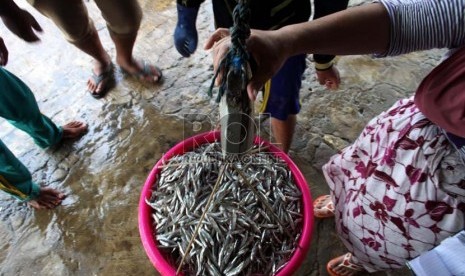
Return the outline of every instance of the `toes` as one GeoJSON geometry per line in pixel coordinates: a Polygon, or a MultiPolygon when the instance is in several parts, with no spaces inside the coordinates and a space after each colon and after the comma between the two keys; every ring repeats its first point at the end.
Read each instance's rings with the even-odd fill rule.
{"type": "Polygon", "coordinates": [[[87,87],[88,91],[92,93],[96,92],[95,91],[95,87],[93,83],[89,81],[88,80],[87,87]]]}
{"type": "Polygon", "coordinates": [[[159,81],[160,77],[160,71],[157,70],[157,68],[151,65],[149,67],[151,73],[146,77],[148,77],[148,81],[155,82],[155,83],[159,81]]]}
{"type": "Polygon", "coordinates": [[[88,128],[87,124],[83,123],[85,122],[75,121],[71,121],[73,122],[68,123],[63,126],[62,125],[63,131],[63,138],[75,138],[80,136],[86,132],[88,128]]]}
{"type": "Polygon", "coordinates": [[[317,198],[315,201],[315,204],[317,208],[320,208],[324,206],[329,202],[327,201],[332,199],[330,199],[330,195],[325,195],[325,196],[317,198]]]}
{"type": "Polygon", "coordinates": [[[71,121],[63,126],[63,129],[70,130],[75,129],[86,128],[87,126],[84,122],[78,121],[71,121]]]}
{"type": "Polygon", "coordinates": [[[94,89],[95,89],[94,92],[95,94],[99,94],[103,91],[104,85],[106,85],[105,81],[101,81],[94,89]]]}

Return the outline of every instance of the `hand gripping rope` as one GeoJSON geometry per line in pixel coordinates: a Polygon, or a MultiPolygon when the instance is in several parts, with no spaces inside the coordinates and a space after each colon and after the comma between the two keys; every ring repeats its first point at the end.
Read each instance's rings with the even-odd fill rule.
{"type": "Polygon", "coordinates": [[[233,12],[234,25],[230,28],[231,38],[231,45],[228,53],[225,58],[221,61],[210,88],[209,95],[212,96],[212,89],[219,72],[223,72],[222,82],[219,88],[219,92],[216,100],[219,104],[220,112],[221,138],[221,145],[224,154],[231,154],[235,155],[247,153],[253,146],[255,131],[253,116],[253,102],[249,99],[246,88],[251,75],[251,71],[249,63],[250,57],[246,48],[246,40],[250,35],[249,18],[250,20],[250,11],[247,0],[239,0],[233,12]]]}

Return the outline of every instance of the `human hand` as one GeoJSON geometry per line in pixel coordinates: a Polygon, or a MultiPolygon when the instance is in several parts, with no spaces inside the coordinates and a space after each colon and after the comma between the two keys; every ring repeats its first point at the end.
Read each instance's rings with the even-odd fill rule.
{"type": "Polygon", "coordinates": [[[30,13],[25,10],[19,8],[15,8],[14,12],[10,12],[6,14],[2,14],[1,17],[6,27],[13,33],[22,39],[28,42],[35,42],[40,40],[35,31],[41,32],[43,31],[41,27],[35,19],[30,13]]]}
{"type": "MultiPolygon", "coordinates": [[[[279,31],[269,31],[251,30],[251,34],[247,41],[247,49],[251,57],[254,61],[254,65],[252,69],[252,77],[247,86],[247,91],[250,99],[254,101],[258,92],[269,79],[274,76],[284,63],[288,56],[285,43],[280,40],[279,31]]],[[[213,50],[214,62],[213,62],[215,73],[218,68],[221,61],[227,54],[231,43],[228,30],[219,28],[213,33],[207,41],[204,48],[213,50]]],[[[222,75],[220,71],[216,84],[220,84],[222,75]]]]}
{"type": "Polygon", "coordinates": [[[340,75],[338,70],[335,65],[332,65],[332,66],[324,70],[316,70],[317,79],[321,85],[325,85],[328,89],[332,90],[336,90],[339,88],[340,82],[340,75]]]}
{"type": "MultiPolygon", "coordinates": [[[[205,50],[209,50],[212,49],[213,63],[215,73],[216,72],[221,62],[226,56],[229,50],[231,44],[230,37],[230,33],[228,29],[224,28],[218,28],[210,37],[207,41],[204,47],[205,50]]],[[[219,73],[215,81],[215,85],[220,85],[222,81],[222,72],[219,73]]]]}
{"type": "Polygon", "coordinates": [[[5,44],[3,39],[0,36],[0,66],[5,66],[7,64],[8,60],[8,50],[5,44]]]}
{"type": "Polygon", "coordinates": [[[63,200],[64,200],[66,196],[62,193],[54,189],[46,187],[41,187],[39,196],[36,199],[28,201],[28,204],[32,207],[36,209],[52,209],[61,204],[63,200]]]}
{"type": "Polygon", "coordinates": [[[196,28],[196,18],[198,13],[199,7],[187,7],[177,4],[178,20],[175,30],[174,36],[174,40],[175,46],[177,50],[182,56],[187,57],[194,53],[197,47],[198,40],[198,36],[196,28]]]}

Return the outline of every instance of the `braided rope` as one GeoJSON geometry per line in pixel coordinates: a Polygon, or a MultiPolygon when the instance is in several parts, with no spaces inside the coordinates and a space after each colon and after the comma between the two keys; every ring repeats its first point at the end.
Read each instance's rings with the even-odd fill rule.
{"type": "Polygon", "coordinates": [[[239,0],[233,11],[233,25],[230,29],[231,37],[231,45],[228,53],[220,63],[219,67],[213,78],[208,94],[211,98],[214,84],[219,72],[224,72],[216,102],[219,103],[222,97],[227,90],[227,77],[226,77],[231,70],[236,74],[240,74],[243,82],[246,83],[248,79],[246,74],[246,70],[243,70],[249,60],[250,57],[246,49],[246,40],[250,35],[250,29],[249,22],[251,13],[248,4],[248,0],[239,0]]]}

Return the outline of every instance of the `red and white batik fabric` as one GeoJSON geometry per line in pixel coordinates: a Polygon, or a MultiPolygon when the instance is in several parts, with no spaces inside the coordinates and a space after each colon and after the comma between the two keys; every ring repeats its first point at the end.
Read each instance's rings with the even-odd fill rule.
{"type": "Polygon", "coordinates": [[[448,194],[439,188],[442,184],[461,185],[465,174],[465,167],[454,147],[450,144],[440,128],[430,122],[418,109],[411,98],[398,101],[393,107],[370,121],[354,144],[346,148],[339,154],[333,156],[323,169],[335,206],[336,229],[344,244],[362,266],[370,272],[403,267],[407,261],[432,248],[446,238],[464,228],[465,203],[463,197],[448,194]]]}

